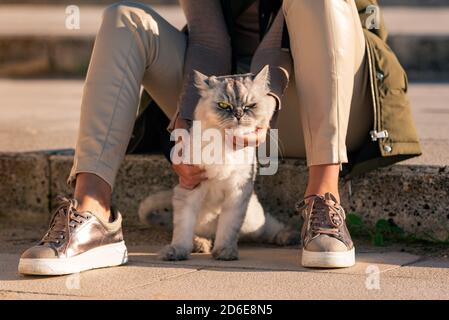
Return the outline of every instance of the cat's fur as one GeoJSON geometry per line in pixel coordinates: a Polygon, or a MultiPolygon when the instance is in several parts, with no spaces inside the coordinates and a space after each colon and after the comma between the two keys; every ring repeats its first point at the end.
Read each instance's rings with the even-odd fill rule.
{"type": "MultiPolygon", "coordinates": [[[[289,229],[269,214],[265,213],[253,189],[257,166],[256,147],[247,147],[239,150],[226,150],[224,164],[201,164],[200,167],[204,168],[208,179],[203,182],[195,189],[189,190],[176,186],[172,193],[166,192],[151,195],[140,204],[139,215],[143,221],[150,212],[166,207],[172,195],[173,215],[173,234],[172,243],[160,252],[161,258],[167,260],[186,260],[191,252],[209,252],[213,242],[212,254],[215,259],[224,260],[238,260],[238,250],[237,243],[239,238],[284,245],[299,243],[299,233],[289,229]],[[243,154],[251,160],[246,163],[237,163],[237,158],[243,154]]],[[[195,111],[195,120],[201,121],[201,129],[218,128],[222,133],[229,128],[244,132],[254,131],[258,127],[268,126],[275,107],[272,98],[268,96],[269,67],[265,66],[256,77],[250,74],[224,77],[207,77],[198,72],[195,73],[195,81],[201,97],[195,111]],[[228,102],[235,107],[231,110],[223,110],[217,106],[217,102],[228,102]],[[251,108],[243,112],[243,107],[253,104],[251,108]],[[240,122],[236,119],[241,115],[240,122]]]]}

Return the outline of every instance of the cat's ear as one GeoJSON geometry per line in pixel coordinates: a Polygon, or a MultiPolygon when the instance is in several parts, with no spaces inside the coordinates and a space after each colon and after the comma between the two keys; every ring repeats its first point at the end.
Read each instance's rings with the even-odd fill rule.
{"type": "Polygon", "coordinates": [[[254,77],[253,84],[254,85],[259,88],[263,90],[267,90],[268,88],[269,82],[270,80],[269,65],[265,65],[259,73],[254,77]]]}
{"type": "Polygon", "coordinates": [[[208,76],[207,76],[196,70],[193,70],[194,83],[197,88],[201,91],[206,90],[209,88],[208,79],[209,79],[208,76]]]}
{"type": "Polygon", "coordinates": [[[196,87],[201,91],[207,90],[213,88],[218,82],[217,78],[214,76],[209,77],[196,70],[194,70],[194,82],[196,87]]]}

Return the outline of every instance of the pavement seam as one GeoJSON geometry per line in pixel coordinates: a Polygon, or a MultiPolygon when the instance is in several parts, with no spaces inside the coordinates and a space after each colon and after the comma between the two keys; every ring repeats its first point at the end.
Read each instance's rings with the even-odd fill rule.
{"type": "Polygon", "coordinates": [[[398,276],[390,276],[387,274],[388,272],[397,270],[405,267],[409,267],[415,265],[415,264],[429,259],[425,257],[417,257],[415,260],[408,262],[405,263],[397,266],[393,266],[380,272],[380,273],[392,278],[412,278],[414,277],[398,276]]]}
{"type": "Polygon", "coordinates": [[[430,260],[426,257],[419,257],[415,260],[407,263],[405,263],[400,266],[401,268],[404,267],[412,266],[418,263],[423,262],[427,260],[430,260]]]}
{"type": "Polygon", "coordinates": [[[6,290],[0,289],[0,293],[12,293],[23,294],[42,295],[57,296],[74,297],[93,298],[95,298],[95,296],[75,295],[59,293],[39,292],[32,291],[12,290],[6,290]]]}
{"type": "Polygon", "coordinates": [[[98,296],[105,298],[109,296],[115,296],[128,293],[128,292],[146,287],[153,284],[166,281],[167,280],[169,280],[182,277],[189,274],[195,273],[202,270],[204,268],[201,268],[193,270],[186,272],[184,272],[179,274],[163,277],[157,280],[147,283],[139,285],[134,286],[117,292],[111,295],[110,294],[102,295],[98,296]]]}

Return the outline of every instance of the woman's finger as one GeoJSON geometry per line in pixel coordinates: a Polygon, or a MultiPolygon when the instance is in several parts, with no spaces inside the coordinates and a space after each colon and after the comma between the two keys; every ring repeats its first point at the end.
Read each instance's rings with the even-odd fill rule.
{"type": "Polygon", "coordinates": [[[205,172],[201,172],[190,176],[190,179],[197,181],[202,181],[207,180],[207,176],[205,172]]]}
{"type": "Polygon", "coordinates": [[[207,177],[204,170],[196,166],[190,165],[180,164],[182,165],[173,165],[175,171],[179,177],[179,182],[180,186],[189,190],[193,189],[197,186],[203,181],[207,179],[207,177]]]}
{"type": "Polygon", "coordinates": [[[198,186],[201,182],[207,179],[207,177],[203,174],[199,174],[195,176],[186,177],[182,177],[182,175],[179,179],[179,182],[181,186],[186,188],[189,189],[193,189],[198,186]]]}
{"type": "Polygon", "coordinates": [[[200,166],[192,165],[185,165],[186,173],[187,171],[188,175],[195,175],[200,174],[205,172],[205,170],[204,169],[199,167],[200,166]]]}
{"type": "Polygon", "coordinates": [[[197,166],[185,164],[180,163],[182,164],[173,164],[173,168],[174,170],[178,175],[179,176],[188,176],[204,173],[204,169],[200,168],[197,166]]]}
{"type": "Polygon", "coordinates": [[[183,188],[190,190],[194,189],[199,183],[196,184],[191,182],[191,181],[182,177],[180,177],[179,180],[179,185],[183,188]]]}

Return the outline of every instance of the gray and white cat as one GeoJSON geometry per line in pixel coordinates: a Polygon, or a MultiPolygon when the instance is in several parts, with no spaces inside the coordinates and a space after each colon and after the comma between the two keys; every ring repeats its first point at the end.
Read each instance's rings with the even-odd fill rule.
{"type": "MultiPolygon", "coordinates": [[[[153,211],[166,207],[171,198],[173,210],[173,235],[171,244],[160,251],[160,257],[165,260],[186,260],[191,252],[209,252],[213,243],[212,256],[219,260],[238,260],[238,239],[243,239],[283,245],[295,244],[299,242],[299,233],[287,228],[264,210],[254,192],[254,183],[257,167],[256,148],[250,146],[237,150],[223,147],[224,161],[219,164],[209,164],[201,163],[200,167],[204,168],[208,179],[192,190],[182,189],[179,185],[174,188],[173,193],[163,192],[151,195],[142,202],[139,209],[139,216],[143,221],[153,211]],[[241,162],[242,156],[250,161],[241,162]]],[[[261,127],[268,127],[275,108],[272,97],[268,97],[269,67],[265,66],[255,77],[251,74],[217,77],[208,77],[195,71],[195,82],[201,97],[195,110],[194,119],[201,122],[201,131],[212,128],[219,129],[225,147],[225,129],[232,129],[238,132],[251,132],[261,127]]],[[[206,147],[206,143],[201,143],[201,149],[206,147]]]]}

